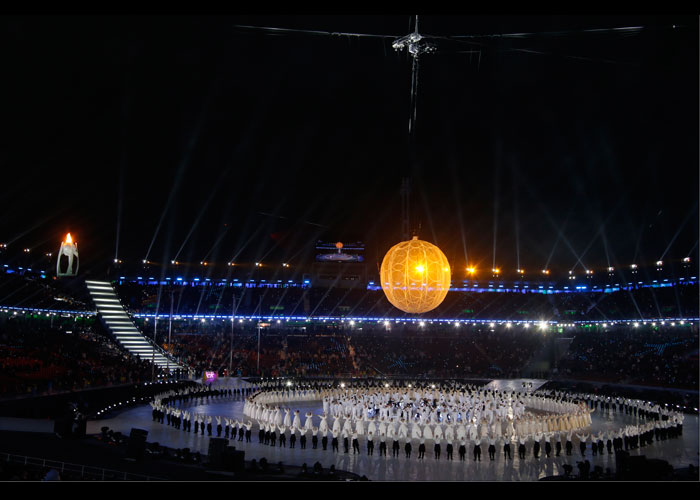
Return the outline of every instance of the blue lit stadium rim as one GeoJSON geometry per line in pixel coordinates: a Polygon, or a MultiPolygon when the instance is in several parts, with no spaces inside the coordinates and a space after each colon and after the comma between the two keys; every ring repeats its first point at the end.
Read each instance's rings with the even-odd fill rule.
{"type": "MultiPolygon", "coordinates": [[[[416,318],[397,317],[399,318],[317,316],[309,317],[305,316],[231,315],[180,315],[172,315],[172,320],[197,320],[212,321],[219,320],[226,321],[237,320],[241,322],[247,321],[276,322],[300,321],[308,323],[315,322],[361,324],[404,324],[408,323],[417,324],[452,324],[456,326],[467,325],[487,325],[491,327],[515,325],[529,326],[567,326],[590,325],[627,325],[631,326],[648,325],[654,326],[658,324],[663,325],[680,326],[700,322],[700,318],[671,318],[649,319],[574,321],[567,322],[530,320],[505,320],[501,319],[479,320],[474,319],[416,318]]],[[[136,313],[132,317],[144,319],[157,318],[155,314],[136,313]]],[[[169,314],[158,314],[157,319],[166,320],[170,318],[169,314]]]]}
{"type": "Polygon", "coordinates": [[[33,313],[51,315],[59,315],[57,314],[76,316],[93,316],[98,313],[95,311],[86,311],[64,310],[34,308],[28,308],[9,306],[4,306],[0,305],[0,311],[7,313],[12,312],[20,312],[24,313],[28,312],[33,313]]]}
{"type": "MultiPolygon", "coordinates": [[[[505,320],[501,319],[479,320],[473,319],[417,318],[395,317],[396,318],[320,316],[309,317],[305,316],[214,315],[173,314],[172,320],[199,320],[212,321],[217,320],[226,321],[237,320],[241,322],[247,321],[276,322],[300,321],[305,323],[314,322],[360,324],[425,324],[452,324],[456,326],[469,325],[487,325],[491,327],[512,325],[531,326],[561,326],[598,325],[606,326],[621,325],[635,326],[648,325],[654,326],[659,325],[683,326],[687,324],[700,323],[700,318],[696,317],[681,318],[675,317],[652,319],[605,320],[575,321],[566,322],[531,320],[505,320]]],[[[6,306],[0,305],[0,311],[7,313],[11,312],[32,313],[49,315],[92,316],[96,315],[97,311],[74,311],[6,306]]],[[[155,314],[137,313],[130,315],[135,318],[146,319],[156,318],[155,314]]],[[[169,314],[158,314],[156,319],[163,320],[171,319],[169,314]]]]}
{"type": "MultiPolygon", "coordinates": [[[[497,292],[554,294],[563,293],[608,293],[631,290],[642,288],[658,288],[671,287],[677,285],[692,285],[698,283],[697,276],[686,277],[671,279],[666,278],[658,280],[642,281],[601,285],[581,284],[572,283],[571,286],[555,286],[548,283],[522,281],[508,282],[496,280],[481,281],[475,280],[465,280],[450,285],[450,292],[499,293],[497,292]]],[[[127,283],[155,286],[164,285],[189,286],[227,286],[237,288],[312,288],[311,280],[307,279],[300,281],[291,280],[241,279],[222,279],[198,278],[186,279],[182,277],[172,278],[168,277],[163,280],[158,280],[153,277],[145,278],[141,276],[134,278],[120,277],[116,282],[120,285],[127,283]]],[[[38,275],[43,279],[48,279],[44,270],[34,271],[29,268],[18,267],[16,271],[5,264],[2,269],[3,273],[23,275],[27,272],[38,275]]],[[[377,291],[381,290],[381,286],[377,285],[374,281],[369,281],[366,290],[377,291]]]]}
{"type": "MultiPolygon", "coordinates": [[[[682,278],[675,280],[667,279],[633,283],[600,286],[578,285],[559,287],[532,284],[505,284],[497,282],[491,282],[483,283],[464,281],[461,287],[451,284],[449,292],[460,292],[495,293],[499,292],[552,294],[563,293],[610,293],[625,290],[632,290],[642,288],[656,288],[671,287],[677,285],[692,285],[698,283],[697,276],[688,279],[682,278]]],[[[172,280],[168,278],[164,281],[159,281],[151,278],[147,279],[140,277],[136,279],[128,279],[124,277],[119,277],[118,284],[132,283],[153,286],[173,284],[179,286],[225,286],[245,288],[284,288],[288,287],[301,288],[311,288],[310,281],[296,282],[292,280],[240,280],[236,279],[228,281],[224,279],[220,280],[200,279],[196,278],[189,281],[179,278],[172,280]]],[[[382,287],[370,281],[365,289],[373,291],[380,291],[382,287]]]]}

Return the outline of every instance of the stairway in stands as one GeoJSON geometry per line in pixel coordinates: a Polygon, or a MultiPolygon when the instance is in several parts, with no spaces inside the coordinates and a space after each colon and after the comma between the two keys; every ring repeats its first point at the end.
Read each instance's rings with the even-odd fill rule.
{"type": "Polygon", "coordinates": [[[133,355],[143,360],[153,360],[156,365],[162,368],[170,370],[184,368],[168,356],[160,347],[156,346],[138,330],[134,323],[123,307],[110,283],[102,281],[90,281],[86,280],[86,284],[95,306],[105,325],[110,331],[118,342],[133,355]]]}

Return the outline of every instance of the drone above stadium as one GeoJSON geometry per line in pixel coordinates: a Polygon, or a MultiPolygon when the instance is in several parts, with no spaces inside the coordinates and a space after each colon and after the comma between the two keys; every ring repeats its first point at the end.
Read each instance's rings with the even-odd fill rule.
{"type": "Polygon", "coordinates": [[[4,18],[0,25],[19,47],[9,60],[6,112],[11,122],[0,194],[7,208],[0,220],[0,477],[4,481],[350,481],[536,481],[698,481],[698,333],[700,329],[698,225],[697,19],[680,16],[235,16],[216,18],[4,18]]]}

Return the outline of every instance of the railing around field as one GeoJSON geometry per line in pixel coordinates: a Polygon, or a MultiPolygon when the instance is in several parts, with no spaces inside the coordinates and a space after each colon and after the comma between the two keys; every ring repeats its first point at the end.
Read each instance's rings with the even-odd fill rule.
{"type": "Polygon", "coordinates": [[[77,474],[82,478],[87,478],[97,480],[120,481],[141,481],[164,480],[163,478],[101,468],[39,458],[0,452],[0,461],[34,467],[38,467],[54,469],[62,473],[68,473],[77,474]]]}

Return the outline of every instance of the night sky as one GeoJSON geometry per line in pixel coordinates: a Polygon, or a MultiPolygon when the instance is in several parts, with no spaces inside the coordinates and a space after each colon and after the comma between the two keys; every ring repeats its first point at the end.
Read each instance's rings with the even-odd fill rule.
{"type": "Polygon", "coordinates": [[[106,267],[113,259],[197,262],[290,262],[298,267],[311,263],[316,240],[366,242],[368,263],[374,264],[401,237],[400,178],[411,177],[411,225],[421,238],[440,245],[454,267],[463,268],[467,260],[481,268],[577,269],[649,263],[698,255],[698,17],[421,16],[420,31],[425,34],[452,35],[553,31],[645,25],[640,33],[552,35],[519,39],[479,39],[480,46],[441,40],[437,53],[420,56],[416,138],[408,137],[411,60],[391,48],[392,39],[312,35],[275,35],[235,28],[235,24],[406,36],[410,16],[67,17],[4,17],[0,22],[3,44],[0,242],[8,243],[6,255],[28,246],[35,252],[56,252],[67,230],[77,238],[83,266],[106,267]]]}

